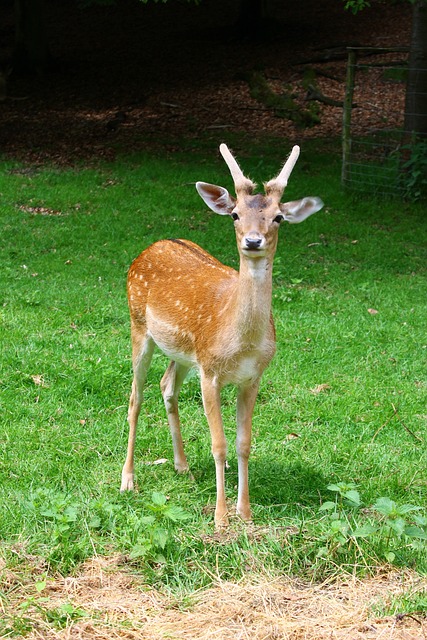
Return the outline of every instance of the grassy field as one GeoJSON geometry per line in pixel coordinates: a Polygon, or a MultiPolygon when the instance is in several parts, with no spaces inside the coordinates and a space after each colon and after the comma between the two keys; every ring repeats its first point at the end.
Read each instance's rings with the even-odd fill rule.
{"type": "MultiPolygon", "coordinates": [[[[287,190],[286,199],[318,194],[326,207],[301,225],[283,226],[275,266],[273,303],[278,343],[278,353],[263,378],[255,413],[250,482],[255,525],[247,526],[234,519],[227,535],[213,534],[215,474],[197,376],[189,376],[181,392],[181,413],[186,450],[194,479],[174,473],[171,442],[158,383],[167,363],[161,354],[155,355],[148,379],[137,444],[137,492],[120,496],[119,487],[127,440],[127,405],[131,381],[130,343],[125,286],[127,267],[143,248],[160,237],[185,237],[198,243],[228,265],[238,266],[232,221],[208,212],[193,187],[196,179],[231,187],[231,178],[213,143],[130,157],[89,168],[29,168],[2,161],[0,177],[1,252],[0,309],[1,325],[0,521],[3,567],[39,566],[38,574],[69,573],[89,556],[121,552],[124,560],[156,587],[188,592],[210,584],[214,576],[234,581],[251,571],[318,579],[348,571],[364,574],[381,564],[427,571],[426,332],[426,205],[356,199],[341,191],[339,155],[315,142],[305,144],[287,190]]],[[[247,174],[260,183],[276,174],[290,147],[275,140],[231,145],[247,174]]],[[[223,409],[229,446],[226,480],[230,505],[236,501],[237,462],[234,450],[234,388],[223,390],[223,409]]]]}

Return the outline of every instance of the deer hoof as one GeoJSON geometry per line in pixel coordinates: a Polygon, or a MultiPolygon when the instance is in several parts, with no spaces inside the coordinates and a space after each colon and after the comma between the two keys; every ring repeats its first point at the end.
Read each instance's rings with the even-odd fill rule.
{"type": "Polygon", "coordinates": [[[247,523],[251,523],[253,521],[252,518],[252,514],[250,508],[248,509],[241,509],[237,508],[236,511],[237,516],[247,523]]]}
{"type": "Polygon", "coordinates": [[[122,492],[129,491],[133,491],[134,489],[134,479],[133,474],[132,474],[127,473],[122,475],[122,479],[120,491],[122,492]]]}

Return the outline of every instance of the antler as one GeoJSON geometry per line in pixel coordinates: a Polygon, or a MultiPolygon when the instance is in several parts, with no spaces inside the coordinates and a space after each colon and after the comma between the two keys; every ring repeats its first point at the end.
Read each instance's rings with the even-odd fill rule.
{"type": "Polygon", "coordinates": [[[288,158],[278,176],[267,182],[265,186],[266,192],[268,194],[275,192],[281,197],[286,186],[290,175],[299,156],[300,150],[299,146],[295,145],[292,150],[288,158]]]}
{"type": "Polygon", "coordinates": [[[249,179],[245,177],[237,162],[226,145],[227,144],[222,143],[219,148],[222,155],[229,169],[234,182],[236,193],[242,191],[248,194],[251,194],[256,185],[249,179]]]}

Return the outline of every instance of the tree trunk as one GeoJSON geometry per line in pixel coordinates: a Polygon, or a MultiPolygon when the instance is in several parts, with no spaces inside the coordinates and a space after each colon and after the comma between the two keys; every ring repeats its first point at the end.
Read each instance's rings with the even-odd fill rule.
{"type": "Polygon", "coordinates": [[[408,77],[406,91],[405,118],[405,134],[411,136],[427,136],[427,0],[416,0],[413,7],[413,18],[408,77]]]}
{"type": "Polygon", "coordinates": [[[13,59],[13,68],[16,73],[35,73],[39,75],[43,75],[47,68],[50,59],[45,24],[44,0],[15,0],[15,49],[13,59]]]}

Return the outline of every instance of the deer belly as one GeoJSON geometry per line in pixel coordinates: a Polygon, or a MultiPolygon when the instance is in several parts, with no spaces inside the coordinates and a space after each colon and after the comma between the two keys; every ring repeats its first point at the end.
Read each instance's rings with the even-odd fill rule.
{"type": "Polygon", "coordinates": [[[170,320],[156,317],[147,307],[146,319],[148,331],[155,343],[162,352],[172,360],[186,364],[195,365],[196,361],[194,343],[194,337],[192,333],[184,330],[170,320]]]}

